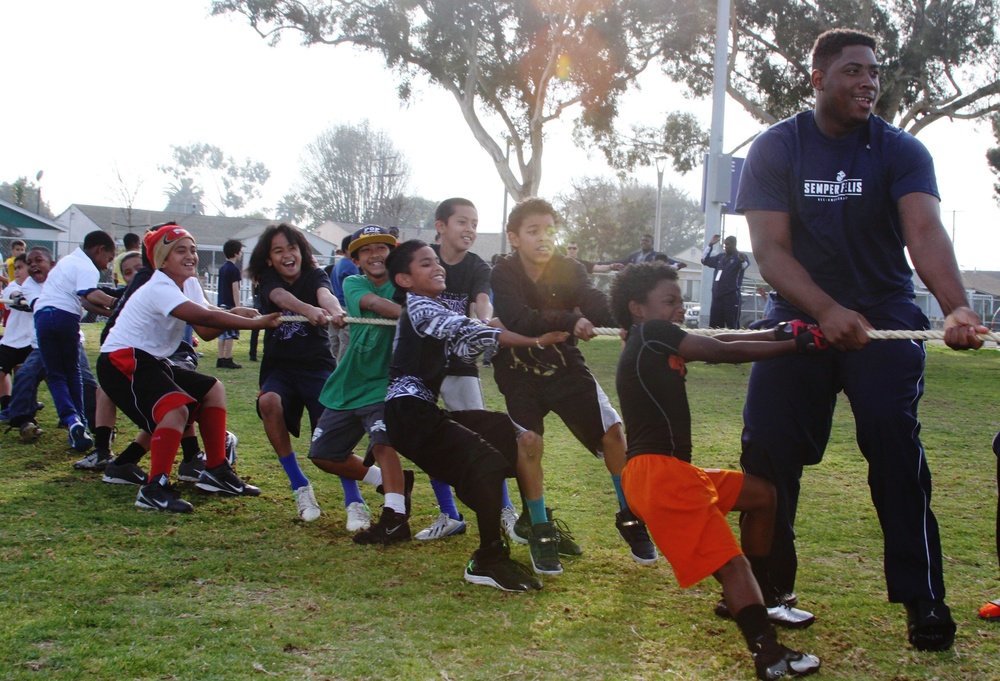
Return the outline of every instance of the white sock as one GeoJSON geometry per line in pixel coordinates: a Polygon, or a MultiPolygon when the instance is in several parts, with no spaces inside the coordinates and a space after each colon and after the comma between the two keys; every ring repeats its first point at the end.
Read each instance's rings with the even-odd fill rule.
{"type": "Polygon", "coordinates": [[[403,494],[397,493],[386,493],[385,495],[384,506],[390,508],[401,515],[405,515],[405,498],[403,494]]]}
{"type": "Polygon", "coordinates": [[[362,481],[373,486],[377,486],[382,484],[382,474],[381,469],[377,466],[371,466],[362,481]]]}

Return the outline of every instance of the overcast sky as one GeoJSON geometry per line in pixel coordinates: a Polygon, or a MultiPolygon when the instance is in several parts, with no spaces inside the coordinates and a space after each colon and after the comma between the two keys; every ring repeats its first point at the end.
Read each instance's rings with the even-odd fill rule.
{"type": "MultiPolygon", "coordinates": [[[[295,185],[302,148],[329,126],[369,119],[375,127],[387,129],[412,166],[411,192],[435,201],[457,195],[471,199],[479,206],[481,231],[500,231],[504,190],[490,161],[473,138],[450,95],[423,82],[411,106],[401,108],[391,76],[376,57],[345,47],[300,47],[296,34],[289,34],[273,49],[238,17],[208,17],[209,0],[175,0],[155,3],[132,0],[36,0],[5,4],[0,59],[8,73],[0,151],[0,182],[43,172],[42,195],[57,215],[71,204],[117,205],[115,167],[131,187],[141,180],[136,207],[160,210],[167,204],[164,190],[171,180],[156,169],[171,162],[170,144],[212,143],[238,159],[249,157],[264,163],[272,171],[260,208],[269,210],[295,185]]],[[[918,136],[935,156],[946,228],[955,228],[957,254],[962,268],[1000,270],[1000,213],[992,197],[993,177],[985,165],[984,152],[994,142],[987,125],[937,121],[918,136]]],[[[540,194],[549,199],[583,175],[611,175],[599,153],[588,154],[572,145],[569,124],[549,129],[540,194]]],[[[687,107],[708,117],[708,108],[682,100],[666,79],[648,75],[642,90],[626,99],[624,120],[650,122],[669,109],[687,107]]],[[[759,128],[732,105],[727,112],[726,147],[727,151],[759,128]]],[[[668,169],[665,180],[700,198],[700,169],[681,178],[668,169]]],[[[726,229],[741,237],[741,246],[749,247],[742,218],[728,218],[726,229]]],[[[655,169],[637,170],[636,179],[655,186],[655,169]]]]}

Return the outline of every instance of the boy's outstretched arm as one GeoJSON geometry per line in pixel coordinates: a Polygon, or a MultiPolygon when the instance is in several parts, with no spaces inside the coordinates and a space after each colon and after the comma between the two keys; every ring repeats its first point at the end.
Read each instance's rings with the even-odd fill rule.
{"type": "Polygon", "coordinates": [[[169,314],[190,324],[203,340],[214,340],[221,331],[241,329],[246,330],[276,328],[280,325],[281,312],[277,312],[252,318],[243,317],[226,311],[209,309],[194,302],[185,302],[174,308],[169,314]]]}
{"type": "Polygon", "coordinates": [[[680,344],[678,352],[685,360],[721,363],[740,363],[762,360],[789,354],[821,351],[828,347],[828,343],[817,327],[808,326],[800,322],[788,322],[774,328],[749,334],[724,334],[713,337],[698,336],[690,334],[686,335],[680,344]]]}

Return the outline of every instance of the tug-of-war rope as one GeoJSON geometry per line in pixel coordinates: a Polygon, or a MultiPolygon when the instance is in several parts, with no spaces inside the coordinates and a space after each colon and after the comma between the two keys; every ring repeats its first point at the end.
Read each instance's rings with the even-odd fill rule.
{"type": "MultiPolygon", "coordinates": [[[[872,330],[867,331],[868,338],[875,340],[944,340],[944,330],[872,330]]],[[[711,336],[727,334],[750,334],[756,331],[745,329],[686,329],[689,334],[704,336],[711,336]]],[[[381,325],[395,325],[397,320],[382,318],[367,318],[345,317],[345,323],[351,323],[381,325]]],[[[622,329],[609,327],[595,327],[594,331],[597,336],[619,337],[622,329]]],[[[1000,333],[990,332],[977,335],[980,340],[1000,343],[1000,333]]],[[[284,316],[280,318],[282,323],[300,322],[309,321],[305,316],[284,316]]]]}
{"type": "MultiPolygon", "coordinates": [[[[868,338],[875,340],[944,340],[944,331],[938,330],[872,330],[867,331],[868,338]]],[[[686,329],[688,333],[695,335],[708,336],[727,334],[749,334],[755,331],[743,329],[738,330],[730,329],[686,329]]],[[[369,318],[345,317],[345,323],[380,325],[395,326],[397,320],[382,318],[369,318]]],[[[622,329],[609,327],[595,327],[594,331],[597,336],[619,337],[622,329]]],[[[990,332],[977,334],[978,338],[983,341],[992,341],[1000,344],[1000,333],[990,332]]],[[[308,322],[308,317],[298,315],[280,316],[281,323],[308,322]]],[[[10,304],[10,300],[0,300],[0,304],[10,304]]]]}

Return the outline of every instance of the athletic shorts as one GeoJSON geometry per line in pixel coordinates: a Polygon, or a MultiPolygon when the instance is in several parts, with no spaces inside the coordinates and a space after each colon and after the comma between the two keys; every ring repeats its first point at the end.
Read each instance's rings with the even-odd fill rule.
{"type": "Polygon", "coordinates": [[[197,414],[197,407],[218,381],[213,377],[172,365],[136,348],[125,348],[114,352],[100,354],[97,363],[97,371],[100,387],[123,413],[139,427],[151,434],[165,414],[179,406],[190,406],[189,423],[193,422],[197,414]]]}
{"type": "MultiPolygon", "coordinates": [[[[217,340],[234,340],[240,338],[239,329],[232,329],[230,330],[224,330],[217,336],[217,340]]],[[[223,305],[219,307],[223,310],[229,310],[230,306],[223,305]]]]}
{"type": "Polygon", "coordinates": [[[574,369],[550,376],[542,377],[520,371],[498,385],[505,398],[508,413],[513,421],[528,430],[544,435],[544,418],[550,411],[556,413],[579,441],[596,456],[603,457],[602,440],[609,429],[622,421],[591,372],[585,368],[574,369]]]}
{"type": "Polygon", "coordinates": [[[341,462],[349,458],[354,449],[367,432],[369,439],[369,449],[373,446],[380,445],[391,446],[384,421],[385,402],[378,403],[353,410],[341,410],[325,409],[313,431],[312,440],[308,454],[308,458],[341,462]]]}
{"type": "Polygon", "coordinates": [[[310,431],[315,428],[324,408],[318,398],[332,370],[272,368],[267,371],[266,375],[262,374],[262,383],[258,397],[257,413],[260,417],[259,398],[266,393],[274,393],[280,396],[286,428],[292,436],[299,437],[301,419],[304,409],[308,410],[310,421],[310,431]]]}
{"type": "Polygon", "coordinates": [[[385,403],[385,421],[393,447],[429,475],[454,487],[459,498],[468,505],[467,499],[474,499],[482,478],[500,472],[505,477],[515,477],[518,451],[517,441],[524,431],[506,413],[476,410],[453,412],[447,412],[424,400],[414,397],[397,397],[385,403]]]}
{"type": "Polygon", "coordinates": [[[744,473],[737,471],[700,468],[671,456],[646,453],[629,459],[622,474],[622,486],[630,508],[645,523],[654,542],[672,566],[676,580],[683,589],[711,575],[742,552],[725,517],[735,504],[743,486],[744,473]]]}
{"type": "Polygon", "coordinates": [[[0,372],[8,374],[11,374],[17,366],[21,365],[33,349],[30,345],[22,348],[16,348],[5,345],[0,345],[0,372]]]}
{"type": "Polygon", "coordinates": [[[485,406],[479,376],[446,375],[443,379],[440,389],[440,395],[446,410],[451,411],[484,410],[485,406]]]}

